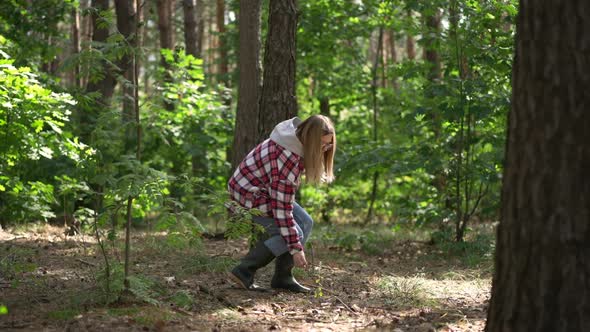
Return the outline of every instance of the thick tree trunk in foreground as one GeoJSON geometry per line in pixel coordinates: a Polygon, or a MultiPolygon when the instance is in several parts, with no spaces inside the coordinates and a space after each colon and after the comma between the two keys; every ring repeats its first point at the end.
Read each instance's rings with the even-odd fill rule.
{"type": "Polygon", "coordinates": [[[295,0],[286,0],[282,1],[270,1],[269,10],[269,22],[268,33],[265,46],[263,84],[259,117],[259,138],[263,139],[267,137],[278,122],[297,116],[297,104],[295,92],[296,46],[297,11],[295,0]]]}
{"type": "Polygon", "coordinates": [[[240,0],[239,25],[239,38],[238,61],[239,65],[238,100],[231,164],[233,170],[254,146],[258,143],[258,128],[259,98],[261,90],[261,74],[260,59],[261,37],[261,12],[262,0],[240,0]]]}
{"type": "Polygon", "coordinates": [[[590,178],[587,173],[590,168],[590,92],[590,19],[590,2],[583,0],[533,2],[529,0],[521,0],[517,26],[516,55],[513,72],[513,97],[509,123],[505,170],[503,180],[501,220],[498,231],[495,273],[486,331],[590,331],[590,178]]]}

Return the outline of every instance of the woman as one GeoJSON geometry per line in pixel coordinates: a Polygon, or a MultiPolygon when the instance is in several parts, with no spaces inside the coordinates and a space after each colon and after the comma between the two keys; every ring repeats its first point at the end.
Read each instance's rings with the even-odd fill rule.
{"type": "Polygon", "coordinates": [[[266,232],[241,261],[230,273],[230,278],[240,287],[252,290],[260,288],[254,284],[254,274],[258,269],[267,265],[276,257],[275,272],[271,282],[271,288],[290,290],[296,292],[310,292],[309,288],[302,286],[293,278],[292,271],[294,266],[303,268],[307,266],[304,250],[304,244],[309,238],[314,222],[304,209],[295,202],[295,193],[300,183],[300,177],[304,173],[306,182],[316,185],[322,182],[333,182],[333,161],[336,145],[336,136],[333,124],[329,118],[321,115],[314,115],[302,122],[297,118],[283,121],[275,127],[269,138],[252,150],[240,164],[229,181],[228,188],[231,199],[246,208],[256,208],[265,215],[258,217],[253,217],[253,221],[263,226],[266,232]]]}

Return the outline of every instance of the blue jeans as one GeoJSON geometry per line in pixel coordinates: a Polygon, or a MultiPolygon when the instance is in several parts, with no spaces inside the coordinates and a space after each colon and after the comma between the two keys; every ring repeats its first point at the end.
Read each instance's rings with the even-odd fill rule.
{"type": "MultiPolygon", "coordinates": [[[[275,256],[279,256],[289,251],[286,243],[280,233],[280,231],[275,222],[274,218],[256,216],[258,217],[253,217],[253,221],[263,226],[270,237],[264,242],[267,247],[275,256]]],[[[295,226],[300,239],[301,244],[304,245],[309,238],[310,237],[313,225],[313,220],[309,215],[298,203],[294,203],[293,214],[296,225],[295,226]]]]}

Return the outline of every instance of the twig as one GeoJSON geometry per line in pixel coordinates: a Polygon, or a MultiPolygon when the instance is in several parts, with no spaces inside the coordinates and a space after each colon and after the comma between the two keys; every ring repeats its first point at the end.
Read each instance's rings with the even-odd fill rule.
{"type": "Polygon", "coordinates": [[[343,301],[337,296],[334,296],[340,303],[344,305],[346,309],[347,309],[352,313],[356,315],[358,315],[358,313],[351,308],[343,301]]]}
{"type": "MultiPolygon", "coordinates": [[[[324,291],[330,294],[337,299],[340,303],[344,305],[345,308],[356,315],[358,315],[358,313],[348,306],[337,294],[337,293],[329,289],[322,287],[321,286],[322,291],[324,291]]],[[[317,286],[310,285],[306,283],[300,282],[302,285],[310,287],[316,288],[317,286]]]]}
{"type": "Polygon", "coordinates": [[[290,319],[303,320],[309,322],[313,322],[324,323],[328,324],[332,323],[331,321],[321,320],[309,317],[305,317],[301,316],[303,317],[290,317],[290,319]]]}
{"type": "Polygon", "coordinates": [[[194,315],[190,312],[180,308],[176,307],[174,307],[170,308],[174,311],[187,316],[192,316],[194,315]]]}
{"type": "Polygon", "coordinates": [[[76,258],[76,260],[87,265],[94,267],[98,266],[97,265],[93,263],[85,261],[79,258],[76,258]]]}

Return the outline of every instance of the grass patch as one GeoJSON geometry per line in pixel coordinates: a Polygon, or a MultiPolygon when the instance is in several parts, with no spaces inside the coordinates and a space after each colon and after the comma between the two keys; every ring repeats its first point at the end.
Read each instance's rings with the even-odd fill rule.
{"type": "Polygon", "coordinates": [[[423,278],[417,277],[409,277],[387,276],[379,279],[376,283],[376,288],[382,292],[382,294],[385,298],[385,303],[398,308],[412,308],[426,306],[433,306],[437,305],[437,301],[429,296],[424,285],[425,281],[423,278]]]}
{"type": "Polygon", "coordinates": [[[492,229],[481,228],[476,231],[470,230],[470,231],[464,242],[456,242],[453,237],[454,233],[450,229],[434,232],[432,238],[436,246],[438,253],[435,251],[426,259],[433,260],[440,260],[441,258],[446,260],[457,259],[462,266],[470,268],[476,268],[484,273],[493,273],[493,258],[495,250],[495,234],[491,231],[492,229]]]}
{"type": "Polygon", "coordinates": [[[365,227],[358,225],[340,225],[336,226],[328,225],[322,225],[315,228],[312,234],[312,241],[317,244],[328,247],[337,248],[346,251],[360,251],[368,255],[381,255],[386,254],[387,250],[399,243],[410,241],[426,242],[430,237],[430,231],[425,229],[397,224],[393,226],[379,225],[372,225],[369,227],[365,227]]]}
{"type": "Polygon", "coordinates": [[[81,310],[79,309],[61,309],[63,310],[59,310],[48,312],[46,317],[53,320],[66,321],[70,320],[81,314],[81,310]]]}

